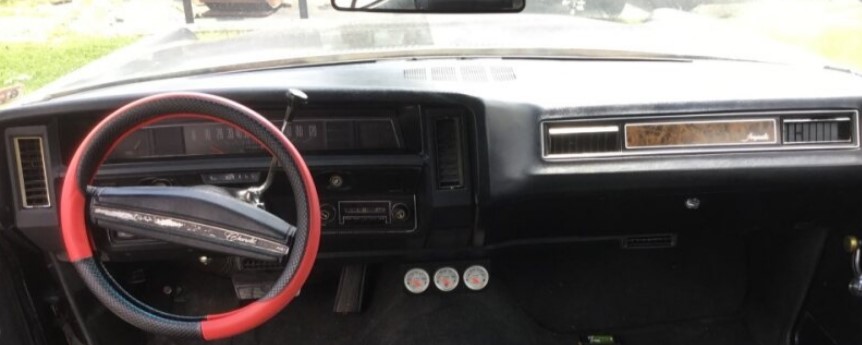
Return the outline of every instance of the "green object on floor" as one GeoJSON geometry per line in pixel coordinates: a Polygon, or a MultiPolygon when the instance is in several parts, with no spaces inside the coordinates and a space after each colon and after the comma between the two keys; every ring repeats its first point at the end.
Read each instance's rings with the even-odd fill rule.
{"type": "Polygon", "coordinates": [[[614,336],[610,335],[588,335],[587,338],[587,344],[592,345],[616,345],[618,344],[615,340],[614,336]]]}

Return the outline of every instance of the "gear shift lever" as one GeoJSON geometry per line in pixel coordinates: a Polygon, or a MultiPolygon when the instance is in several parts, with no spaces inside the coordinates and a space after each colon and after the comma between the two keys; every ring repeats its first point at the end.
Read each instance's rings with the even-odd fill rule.
{"type": "MultiPolygon", "coordinates": [[[[257,207],[263,208],[264,204],[261,200],[262,195],[272,184],[274,177],[275,170],[277,169],[278,162],[274,157],[271,162],[265,179],[262,185],[252,187],[242,190],[236,191],[236,197],[257,207]]],[[[281,128],[283,134],[287,128],[289,123],[292,122],[295,110],[300,106],[307,103],[308,97],[303,91],[296,89],[289,89],[286,94],[288,100],[288,104],[285,110],[284,117],[281,128]]]]}

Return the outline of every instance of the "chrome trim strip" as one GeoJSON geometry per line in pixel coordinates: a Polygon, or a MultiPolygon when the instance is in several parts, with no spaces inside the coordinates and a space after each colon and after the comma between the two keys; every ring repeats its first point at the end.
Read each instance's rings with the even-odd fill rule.
{"type": "Polygon", "coordinates": [[[801,142],[783,142],[782,145],[789,145],[793,146],[806,145],[829,144],[842,144],[853,143],[852,139],[848,140],[826,141],[801,142]]]}
{"type": "Polygon", "coordinates": [[[17,170],[20,196],[22,207],[26,209],[43,208],[50,208],[52,204],[51,202],[50,191],[48,184],[47,163],[45,155],[44,144],[43,140],[41,136],[23,136],[13,138],[14,143],[15,155],[17,162],[16,166],[17,170]],[[42,181],[44,185],[47,203],[44,205],[29,205],[27,200],[25,184],[23,177],[23,167],[21,159],[21,154],[19,144],[19,140],[37,140],[39,144],[39,149],[42,160],[42,167],[44,179],[42,181]]]}
{"type": "Polygon", "coordinates": [[[539,127],[540,149],[540,155],[545,162],[560,162],[599,158],[617,158],[635,156],[666,155],[712,153],[732,153],[784,151],[825,150],[848,149],[856,149],[860,147],[859,132],[859,111],[854,109],[846,109],[842,110],[816,110],[743,112],[656,116],[646,115],[642,116],[622,117],[618,116],[605,118],[597,117],[578,119],[554,119],[542,120],[539,127]],[[711,147],[695,149],[645,150],[619,151],[604,153],[572,154],[562,154],[546,155],[547,140],[546,133],[549,124],[574,123],[594,123],[598,122],[605,123],[636,121],[647,121],[652,120],[714,118],[724,116],[770,116],[777,119],[783,116],[802,116],[816,114],[850,114],[855,123],[853,130],[853,142],[848,144],[821,145],[817,144],[756,146],[732,147],[725,147],[721,148],[711,147]]]}
{"type": "Polygon", "coordinates": [[[781,123],[800,123],[821,122],[845,122],[853,120],[851,117],[835,117],[837,118],[819,119],[784,119],[781,123]]]}
{"type": "Polygon", "coordinates": [[[608,133],[619,132],[619,126],[613,125],[615,126],[594,126],[572,127],[554,127],[548,129],[548,135],[556,135],[577,134],[600,133],[608,133]]]}
{"type": "Polygon", "coordinates": [[[623,140],[625,149],[637,150],[648,149],[673,148],[678,147],[705,147],[728,146],[742,146],[765,145],[773,145],[778,143],[778,137],[777,120],[774,118],[761,118],[759,119],[720,120],[706,120],[684,121],[656,122],[626,123],[624,126],[624,136],[623,140]],[[772,123],[773,137],[772,141],[759,141],[735,143],[703,144],[689,144],[667,145],[637,146],[629,146],[628,141],[628,131],[629,127],[635,127],[661,125],[701,124],[720,123],[764,122],[768,121],[772,123]]]}
{"type": "Polygon", "coordinates": [[[104,217],[116,220],[137,223],[150,227],[160,228],[168,232],[181,234],[185,233],[186,237],[203,239],[213,242],[230,243],[237,246],[256,249],[280,255],[288,255],[289,247],[285,244],[259,237],[215,226],[200,223],[180,218],[169,217],[150,213],[110,207],[94,206],[92,212],[104,217]]]}

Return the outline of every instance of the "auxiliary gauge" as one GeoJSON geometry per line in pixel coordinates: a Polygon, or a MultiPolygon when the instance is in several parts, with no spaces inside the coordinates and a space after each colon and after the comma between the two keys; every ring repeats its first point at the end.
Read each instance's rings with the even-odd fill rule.
{"type": "Polygon", "coordinates": [[[437,270],[434,275],[434,284],[440,291],[447,292],[454,290],[458,285],[460,276],[457,270],[451,267],[444,267],[437,270]]]}
{"type": "Polygon", "coordinates": [[[486,268],[480,265],[475,265],[467,268],[463,275],[463,279],[465,286],[471,290],[476,291],[482,290],[487,286],[490,277],[489,273],[486,268]]]}
{"type": "Polygon", "coordinates": [[[414,294],[420,294],[427,290],[430,284],[430,277],[428,272],[423,269],[419,268],[413,268],[406,273],[404,277],[404,285],[408,291],[414,294]]]}

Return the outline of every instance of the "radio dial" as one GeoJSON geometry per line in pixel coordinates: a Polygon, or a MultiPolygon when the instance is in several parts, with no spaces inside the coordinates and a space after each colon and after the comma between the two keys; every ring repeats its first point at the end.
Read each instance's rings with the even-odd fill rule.
{"type": "Polygon", "coordinates": [[[406,205],[402,204],[397,204],[392,207],[392,216],[395,221],[400,221],[398,222],[406,221],[409,217],[410,215],[409,210],[406,205]]]}
{"type": "Polygon", "coordinates": [[[322,223],[325,224],[331,223],[336,217],[337,212],[334,206],[327,204],[321,205],[320,215],[322,223]]]}

